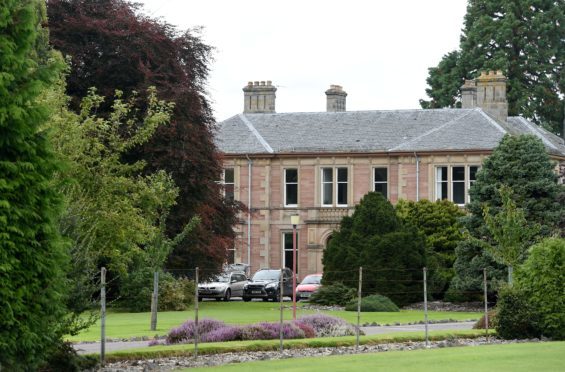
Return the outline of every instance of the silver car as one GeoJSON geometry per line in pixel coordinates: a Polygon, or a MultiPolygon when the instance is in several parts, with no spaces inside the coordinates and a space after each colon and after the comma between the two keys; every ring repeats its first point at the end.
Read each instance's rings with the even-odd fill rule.
{"type": "Polygon", "coordinates": [[[218,301],[222,300],[229,301],[233,297],[241,297],[243,294],[243,288],[248,280],[246,276],[243,272],[226,272],[217,276],[208,282],[199,283],[198,288],[198,298],[200,302],[204,298],[214,298],[218,301]]]}

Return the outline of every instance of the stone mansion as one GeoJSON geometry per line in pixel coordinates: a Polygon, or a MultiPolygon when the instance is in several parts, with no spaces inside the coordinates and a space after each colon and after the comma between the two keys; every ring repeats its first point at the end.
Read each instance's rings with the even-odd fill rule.
{"type": "Polygon", "coordinates": [[[232,260],[249,264],[251,274],[261,268],[292,267],[292,215],[300,215],[300,222],[297,226],[297,269],[299,278],[322,271],[321,259],[324,249],[343,216],[352,213],[356,204],[369,191],[382,192],[393,204],[400,200],[447,199],[462,206],[469,200],[468,190],[483,161],[494,149],[505,134],[533,134],[542,140],[553,159],[565,163],[565,144],[563,140],[521,117],[508,117],[506,97],[506,78],[499,72],[491,71],[465,83],[462,89],[462,109],[346,111],[346,93],[341,86],[333,85],[326,92],[327,112],[275,113],[276,88],[269,82],[250,82],[244,88],[244,111],[220,123],[216,143],[223,156],[225,193],[227,198],[234,198],[247,206],[249,211],[242,215],[232,260]]]}

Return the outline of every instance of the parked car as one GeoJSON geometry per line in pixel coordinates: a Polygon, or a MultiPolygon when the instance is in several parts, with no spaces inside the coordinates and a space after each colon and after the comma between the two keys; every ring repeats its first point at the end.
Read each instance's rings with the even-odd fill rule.
{"type": "MultiPolygon", "coordinates": [[[[252,279],[244,286],[242,299],[247,302],[254,298],[260,298],[264,301],[271,299],[276,302],[280,300],[280,281],[281,269],[261,269],[255,273],[252,279]]],[[[292,271],[286,267],[282,272],[283,276],[283,296],[292,296],[293,291],[292,282],[292,271]]]]}
{"type": "Polygon", "coordinates": [[[296,294],[297,300],[306,299],[310,298],[311,295],[318,290],[321,285],[322,274],[313,274],[307,275],[297,287],[296,290],[296,294]]]}
{"type": "Polygon", "coordinates": [[[243,287],[249,280],[243,272],[225,272],[213,278],[210,282],[199,283],[198,288],[198,297],[199,301],[205,298],[214,298],[218,301],[222,299],[228,302],[232,297],[241,297],[243,294],[243,287]]]}

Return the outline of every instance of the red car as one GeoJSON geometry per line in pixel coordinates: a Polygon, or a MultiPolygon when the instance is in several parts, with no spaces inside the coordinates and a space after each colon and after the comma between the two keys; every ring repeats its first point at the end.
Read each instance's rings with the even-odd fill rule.
{"type": "Polygon", "coordinates": [[[310,274],[312,275],[307,275],[297,287],[296,290],[296,294],[297,300],[307,299],[315,292],[316,292],[321,285],[322,274],[310,274]]]}

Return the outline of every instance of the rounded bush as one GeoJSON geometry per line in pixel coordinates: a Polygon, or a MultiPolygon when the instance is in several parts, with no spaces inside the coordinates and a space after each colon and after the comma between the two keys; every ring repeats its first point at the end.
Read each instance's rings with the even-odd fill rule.
{"type": "MultiPolygon", "coordinates": [[[[151,301],[153,289],[153,281],[154,273],[149,269],[142,269],[130,273],[127,277],[122,280],[120,288],[121,298],[117,305],[133,312],[140,312],[149,311],[151,307],[151,301]]],[[[158,311],[176,311],[185,310],[191,307],[194,302],[195,287],[194,282],[184,277],[176,278],[171,273],[159,273],[159,296],[158,311]]]]}
{"type": "MultiPolygon", "coordinates": [[[[195,323],[193,320],[189,320],[184,323],[178,327],[171,329],[168,334],[166,338],[166,344],[185,343],[192,342],[195,337],[195,323]]],[[[206,334],[210,332],[226,326],[224,322],[212,319],[201,319],[198,324],[198,328],[200,339],[206,334]]]]}
{"type": "Polygon", "coordinates": [[[309,302],[313,304],[323,305],[330,306],[335,305],[344,306],[355,297],[355,289],[347,287],[341,283],[336,283],[334,284],[321,286],[310,298],[309,302]]]}
{"type": "Polygon", "coordinates": [[[314,328],[316,337],[334,337],[355,335],[355,331],[354,327],[341,318],[334,317],[322,314],[315,314],[301,317],[296,321],[314,328]]]}
{"type": "Polygon", "coordinates": [[[539,325],[538,315],[535,310],[528,301],[527,295],[524,291],[514,287],[505,286],[499,292],[499,299],[497,305],[497,315],[496,330],[498,335],[505,339],[518,339],[535,338],[541,336],[539,325]]]}
{"type": "Polygon", "coordinates": [[[531,247],[527,260],[518,269],[516,273],[516,286],[525,292],[529,302],[539,316],[539,326],[543,335],[554,339],[565,340],[565,239],[549,238],[531,247]]]}
{"type": "MultiPolygon", "coordinates": [[[[361,298],[361,303],[360,312],[398,312],[399,310],[398,306],[391,301],[388,297],[376,294],[361,298]]],[[[345,310],[348,311],[357,311],[357,307],[358,305],[357,300],[353,300],[346,305],[345,310]]]]}

